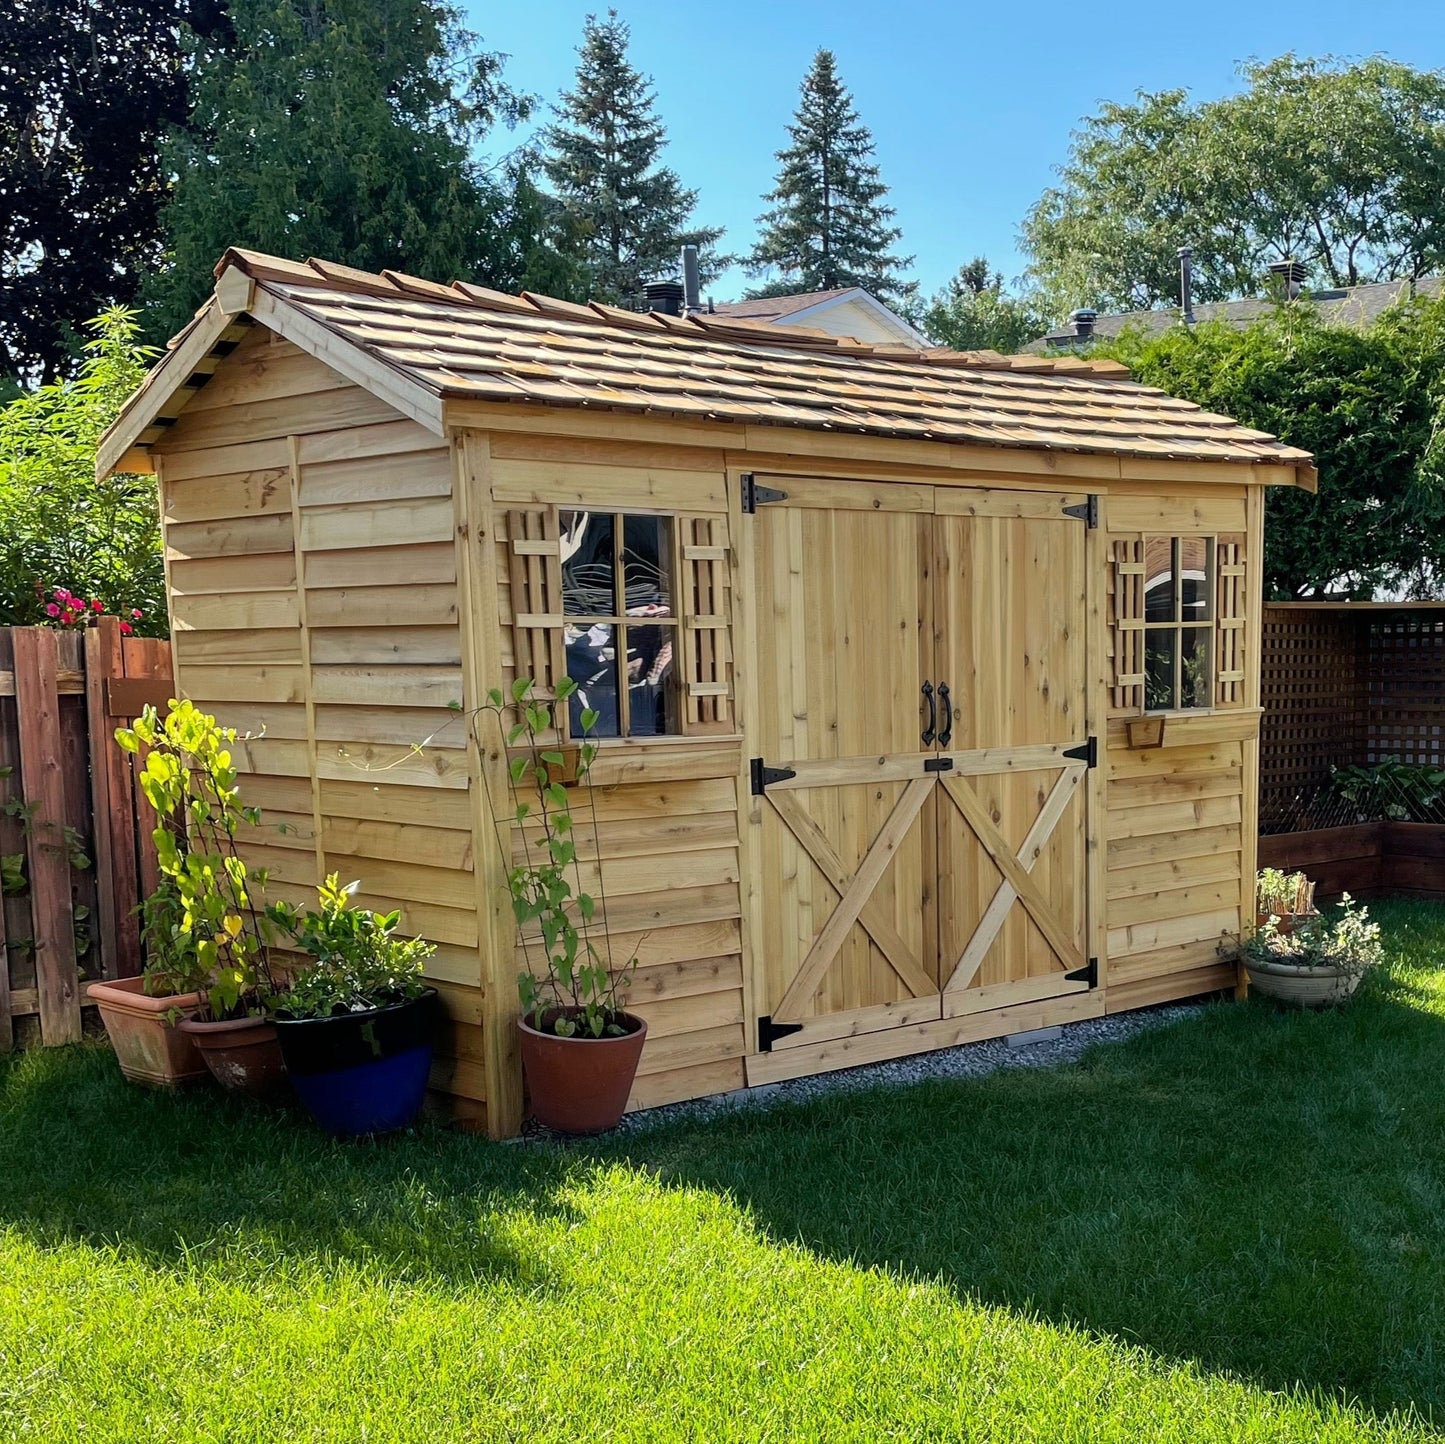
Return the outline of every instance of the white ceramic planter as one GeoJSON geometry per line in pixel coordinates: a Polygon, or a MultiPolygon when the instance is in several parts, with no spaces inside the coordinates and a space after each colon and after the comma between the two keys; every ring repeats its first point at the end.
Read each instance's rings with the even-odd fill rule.
{"type": "Polygon", "coordinates": [[[1291,965],[1286,963],[1258,961],[1246,957],[1245,964],[1252,989],[1283,1002],[1305,1007],[1321,1007],[1339,1004],[1348,999],[1358,986],[1362,974],[1358,971],[1347,972],[1333,967],[1291,965]]]}

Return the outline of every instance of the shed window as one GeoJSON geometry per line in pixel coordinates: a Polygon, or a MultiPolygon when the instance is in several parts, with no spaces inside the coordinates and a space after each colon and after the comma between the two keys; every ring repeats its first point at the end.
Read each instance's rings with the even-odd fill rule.
{"type": "Polygon", "coordinates": [[[1203,537],[1150,537],[1145,539],[1144,633],[1145,711],[1203,708],[1212,705],[1212,660],[1214,539],[1203,537]]]}
{"type": "Polygon", "coordinates": [[[574,510],[559,514],[564,648],[567,674],[578,683],[570,719],[572,735],[580,735],[580,712],[587,707],[599,713],[595,735],[606,738],[664,735],[678,733],[678,631],[673,574],[673,527],[672,518],[574,510]]]}
{"type": "Polygon", "coordinates": [[[1145,536],[1115,541],[1112,598],[1115,709],[1130,711],[1173,711],[1242,705],[1244,568],[1242,537],[1184,536],[1145,536]]]}

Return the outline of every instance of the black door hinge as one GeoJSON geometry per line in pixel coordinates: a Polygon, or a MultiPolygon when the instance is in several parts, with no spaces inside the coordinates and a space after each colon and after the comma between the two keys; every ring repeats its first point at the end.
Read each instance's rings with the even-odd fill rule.
{"type": "Polygon", "coordinates": [[[771,1052],[774,1040],[802,1031],[802,1023],[784,1024],[774,1023],[771,1015],[763,1015],[758,1020],[758,1052],[771,1052]]]}
{"type": "Polygon", "coordinates": [[[1063,507],[1063,515],[1085,521],[1088,529],[1097,529],[1099,522],[1099,498],[1097,494],[1089,494],[1085,502],[1072,506],[1063,507]]]}
{"type": "Polygon", "coordinates": [[[758,484],[753,473],[742,473],[741,478],[742,500],[742,510],[746,515],[755,513],[759,505],[781,502],[787,499],[788,494],[781,490],[758,484]]]}
{"type": "Polygon", "coordinates": [[[938,756],[925,759],[923,766],[925,772],[934,773],[952,770],[954,766],[954,758],[946,756],[938,756]]]}
{"type": "Polygon", "coordinates": [[[1098,957],[1090,957],[1085,967],[1063,974],[1065,980],[1083,982],[1091,989],[1098,987],[1098,957]]]}
{"type": "Polygon", "coordinates": [[[1095,768],[1098,764],[1098,744],[1096,736],[1091,735],[1083,745],[1064,750],[1061,755],[1066,759],[1086,762],[1088,768],[1095,768]]]}
{"type": "Polygon", "coordinates": [[[767,786],[774,783],[794,778],[796,774],[794,769],[783,767],[767,767],[763,758],[753,758],[750,763],[751,779],[751,791],[753,796],[762,796],[767,786]]]}

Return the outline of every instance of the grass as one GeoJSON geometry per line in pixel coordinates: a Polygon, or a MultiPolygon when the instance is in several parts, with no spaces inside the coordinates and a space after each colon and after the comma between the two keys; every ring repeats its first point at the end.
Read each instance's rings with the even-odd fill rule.
{"type": "Polygon", "coordinates": [[[1380,904],[1394,955],[1348,1010],[1317,1016],[1223,1003],[1184,1023],[1091,1051],[1079,1065],[817,1100],[811,1105],[659,1127],[602,1145],[506,1147],[429,1128],[390,1143],[334,1145],[301,1121],[207,1096],[175,1099],[123,1086],[103,1046],[30,1054],[0,1066],[0,1439],[61,1441],[378,1441],[708,1439],[1148,1441],[1426,1439],[1445,1405],[1445,907],[1380,904]]]}

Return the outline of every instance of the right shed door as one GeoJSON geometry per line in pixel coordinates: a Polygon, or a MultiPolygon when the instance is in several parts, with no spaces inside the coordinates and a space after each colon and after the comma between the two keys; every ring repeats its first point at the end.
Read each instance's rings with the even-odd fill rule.
{"type": "Polygon", "coordinates": [[[941,774],[937,807],[939,964],[944,1017],[1082,991],[1089,987],[1086,843],[1086,526],[1064,508],[1087,504],[1085,495],[937,489],[934,528],[934,683],[948,689],[950,729],[939,741],[939,753],[953,761],[941,774]]]}

